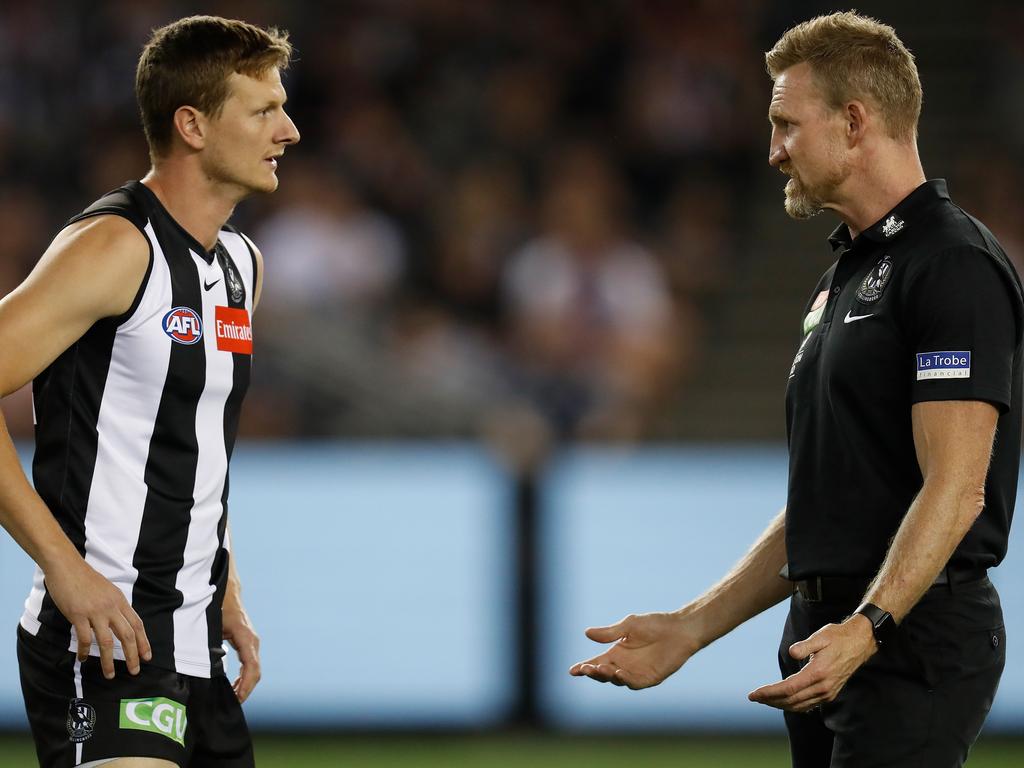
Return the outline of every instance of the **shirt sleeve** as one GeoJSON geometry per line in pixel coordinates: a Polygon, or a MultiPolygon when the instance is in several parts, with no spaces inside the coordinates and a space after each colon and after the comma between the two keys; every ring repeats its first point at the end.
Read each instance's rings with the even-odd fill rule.
{"type": "Polygon", "coordinates": [[[904,315],[908,336],[913,403],[946,400],[978,400],[990,402],[1003,414],[1010,409],[1012,369],[1018,334],[1014,301],[1019,302],[1008,275],[994,257],[980,249],[964,245],[923,258],[915,273],[909,274],[904,291],[904,315]]]}

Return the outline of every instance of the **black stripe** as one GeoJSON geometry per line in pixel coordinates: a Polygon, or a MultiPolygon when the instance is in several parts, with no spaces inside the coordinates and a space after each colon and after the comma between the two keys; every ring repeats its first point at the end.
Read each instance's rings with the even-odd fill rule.
{"type": "MultiPolygon", "coordinates": [[[[110,363],[117,326],[112,320],[104,320],[97,323],[33,380],[33,396],[36,418],[33,478],[35,488],[80,554],[85,555],[85,517],[96,463],[98,444],[97,421],[110,363]]],[[[70,624],[62,615],[46,591],[38,618],[46,629],[40,631],[52,641],[66,645],[70,640],[70,624]]]]}
{"type": "MultiPolygon", "coordinates": [[[[153,665],[175,670],[173,613],[183,603],[183,595],[176,587],[177,576],[183,564],[189,528],[198,460],[198,441],[196,431],[196,411],[205,385],[206,371],[205,347],[204,343],[186,344],[171,341],[167,375],[158,408],[144,475],[147,491],[139,538],[133,561],[139,575],[133,589],[132,604],[146,626],[147,635],[153,646],[153,665]]],[[[171,280],[171,308],[185,306],[204,316],[198,271],[188,248],[163,216],[153,220],[158,241],[162,244],[171,280]]]]}
{"type": "MultiPolygon", "coordinates": [[[[228,469],[222,494],[222,513],[217,529],[219,545],[217,555],[211,571],[210,584],[216,586],[216,591],[206,613],[211,663],[214,673],[221,668],[223,654],[222,609],[228,574],[230,555],[224,547],[224,542],[228,516],[228,503],[230,479],[230,464],[237,433],[242,401],[248,388],[250,377],[251,356],[239,353],[232,353],[233,367],[233,379],[232,388],[225,403],[223,428],[228,469]]],[[[240,281],[241,275],[226,248],[218,242],[217,256],[223,271],[233,270],[240,281]]],[[[239,300],[232,300],[230,288],[226,285],[228,305],[233,308],[245,308],[245,290],[239,300]]],[[[225,283],[229,282],[225,273],[225,283]]]]}
{"type": "MultiPolygon", "coordinates": [[[[129,311],[120,317],[100,320],[33,380],[33,401],[36,419],[33,465],[33,483],[40,496],[54,514],[64,531],[81,555],[85,555],[85,518],[98,450],[97,424],[118,325],[135,313],[152,271],[152,247],[150,243],[150,263],[129,311]]],[[[135,199],[123,189],[109,194],[72,219],[68,224],[99,215],[120,215],[143,230],[147,218],[135,199]]],[[[70,624],[58,610],[49,594],[45,591],[38,619],[44,625],[39,633],[49,640],[66,646],[70,640],[70,624]]]]}

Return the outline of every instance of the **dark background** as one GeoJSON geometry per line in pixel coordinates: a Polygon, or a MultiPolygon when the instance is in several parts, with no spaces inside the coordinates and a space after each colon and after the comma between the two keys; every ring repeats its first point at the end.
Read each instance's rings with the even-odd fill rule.
{"type": "MultiPolygon", "coordinates": [[[[148,162],[132,94],[135,62],[151,28],[192,12],[210,12],[289,29],[298,57],[287,77],[289,108],[304,138],[281,162],[279,192],[240,204],[234,220],[259,243],[267,259],[267,290],[255,322],[258,367],[242,428],[249,437],[487,437],[522,462],[553,444],[577,441],[782,439],[782,387],[797,340],[800,308],[828,259],[821,240],[836,222],[826,215],[809,224],[789,221],[782,210],[783,177],[767,167],[769,82],[762,55],[789,25],[832,7],[812,2],[584,2],[423,0],[332,3],[274,2],[42,2],[0,5],[0,292],[22,280],[61,223],[111,187],[146,173],[148,162]]],[[[925,94],[921,153],[929,176],[948,177],[954,199],[989,224],[1014,259],[1024,258],[1024,226],[1018,190],[1024,144],[1024,13],[1017,3],[866,3],[859,9],[892,24],[918,58],[925,94]]],[[[5,409],[17,435],[31,430],[26,397],[5,409]]]]}

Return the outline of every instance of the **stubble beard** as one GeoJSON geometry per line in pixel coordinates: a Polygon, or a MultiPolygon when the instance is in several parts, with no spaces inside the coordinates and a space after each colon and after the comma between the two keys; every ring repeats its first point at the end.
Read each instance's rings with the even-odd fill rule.
{"type": "Polygon", "coordinates": [[[791,217],[798,220],[805,220],[820,214],[824,209],[823,201],[809,189],[801,184],[794,175],[787,183],[785,187],[785,211],[791,217]]]}
{"type": "Polygon", "coordinates": [[[811,218],[823,212],[828,206],[828,201],[836,199],[835,191],[851,175],[848,164],[837,159],[835,167],[820,183],[807,186],[795,171],[790,171],[791,177],[785,187],[785,209],[788,215],[795,219],[802,220],[811,218]]]}

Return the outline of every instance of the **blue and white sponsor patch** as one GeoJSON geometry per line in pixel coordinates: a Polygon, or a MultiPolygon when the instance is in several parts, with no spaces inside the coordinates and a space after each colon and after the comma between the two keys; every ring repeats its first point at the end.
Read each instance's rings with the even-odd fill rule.
{"type": "Polygon", "coordinates": [[[917,353],[917,380],[938,379],[961,379],[970,378],[971,351],[937,351],[933,352],[917,353]]]}

